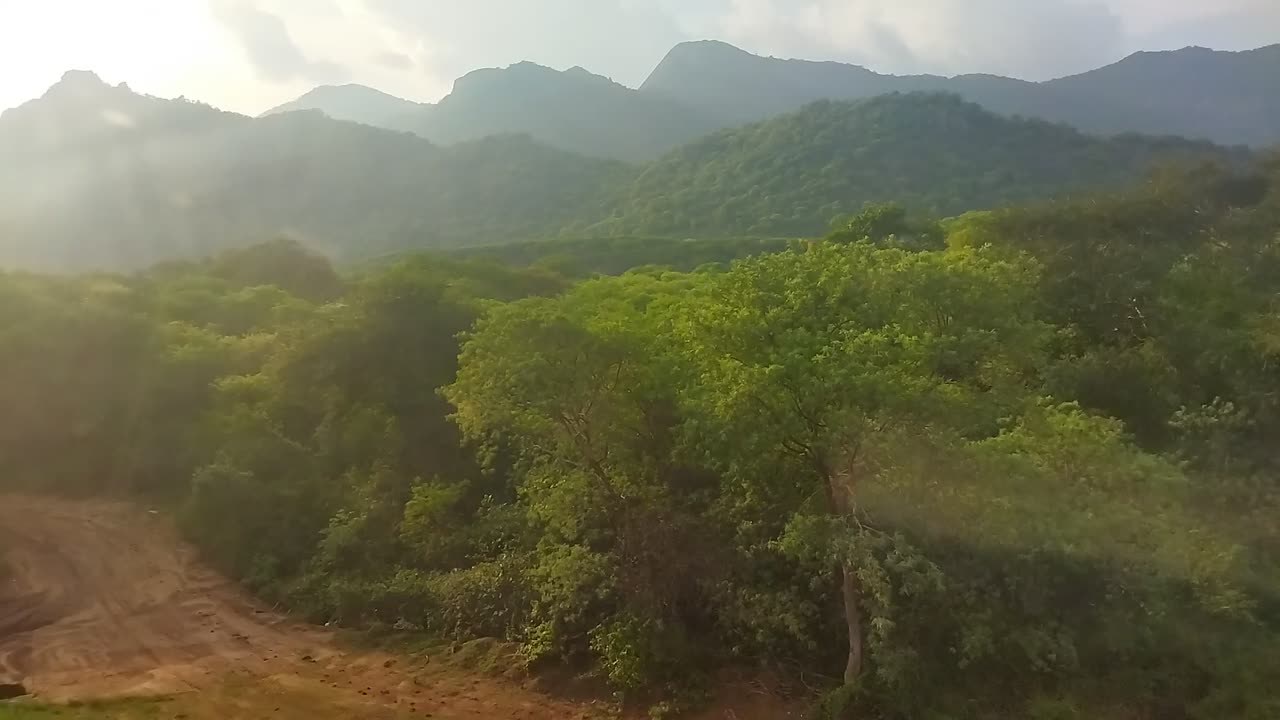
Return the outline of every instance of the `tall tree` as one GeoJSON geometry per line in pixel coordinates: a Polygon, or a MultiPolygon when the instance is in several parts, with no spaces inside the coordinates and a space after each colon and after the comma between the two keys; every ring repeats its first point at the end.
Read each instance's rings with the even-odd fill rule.
{"type": "Polygon", "coordinates": [[[631,274],[622,277],[586,282],[562,297],[529,299],[497,308],[480,322],[462,349],[458,379],[445,393],[458,408],[455,417],[467,436],[477,440],[498,438],[521,455],[518,487],[527,514],[541,535],[533,571],[540,608],[558,608],[557,613],[537,620],[549,622],[546,634],[556,643],[572,624],[595,617],[595,628],[581,628],[612,679],[627,687],[658,671],[652,660],[618,657],[659,643],[696,605],[701,585],[716,577],[716,554],[700,504],[699,474],[682,465],[674,448],[676,440],[675,392],[682,384],[671,374],[669,344],[660,342],[665,314],[656,310],[694,288],[694,278],[679,275],[631,274]],[[565,590],[590,577],[599,578],[599,586],[580,595],[597,597],[593,604],[565,590]],[[689,546],[700,546],[702,553],[687,553],[689,546]]]}
{"type": "MultiPolygon", "coordinates": [[[[933,425],[960,435],[977,433],[994,421],[1006,389],[1036,357],[1043,327],[1034,320],[1034,266],[972,250],[941,253],[915,253],[856,244],[814,243],[744,261],[717,279],[705,302],[689,305],[682,333],[698,367],[699,382],[688,394],[692,414],[731,430],[718,436],[733,439],[720,447],[728,472],[743,472],[762,458],[781,455],[793,459],[799,482],[822,492],[827,514],[848,522],[850,533],[861,531],[860,489],[876,468],[933,425]]],[[[850,552],[841,563],[841,586],[849,641],[844,679],[855,682],[864,668],[864,590],[856,553],[850,552]]]]}

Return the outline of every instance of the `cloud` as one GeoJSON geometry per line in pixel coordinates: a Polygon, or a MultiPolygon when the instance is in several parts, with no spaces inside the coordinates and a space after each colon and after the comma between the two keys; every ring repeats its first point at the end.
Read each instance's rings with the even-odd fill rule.
{"type": "Polygon", "coordinates": [[[404,35],[416,38],[423,46],[426,62],[434,72],[456,77],[476,68],[502,66],[525,60],[560,68],[580,65],[628,84],[638,84],[672,45],[691,37],[678,26],[679,17],[655,0],[403,0],[364,0],[365,8],[404,35]]]}
{"type": "Polygon", "coordinates": [[[1171,17],[1166,14],[1158,15],[1165,20],[1144,29],[1139,41],[1144,49],[1174,49],[1191,45],[1197,45],[1226,50],[1246,50],[1280,42],[1280,3],[1275,0],[1222,0],[1214,5],[1207,5],[1196,15],[1171,17]]]}
{"type": "Polygon", "coordinates": [[[991,73],[1039,79],[1077,72],[1113,61],[1125,52],[1126,36],[1123,19],[1107,4],[1083,0],[764,0],[728,0],[712,31],[757,51],[786,56],[846,60],[886,72],[991,73]]]}
{"type": "Polygon", "coordinates": [[[730,41],[756,53],[815,59],[834,59],[861,64],[882,72],[956,74],[982,72],[1032,79],[1045,79],[1101,67],[1139,50],[1202,45],[1223,49],[1245,49],[1280,41],[1280,2],[1273,0],[1095,0],[688,0],[692,10],[669,4],[670,10],[691,20],[700,34],[730,41]]]}
{"type": "Polygon", "coordinates": [[[408,55],[403,53],[391,51],[376,52],[372,60],[380,66],[393,70],[402,71],[412,70],[415,66],[414,60],[408,55]]]}
{"type": "Polygon", "coordinates": [[[274,83],[285,83],[296,81],[323,83],[339,82],[347,78],[347,71],[335,63],[310,60],[293,40],[284,18],[261,7],[253,0],[209,0],[210,9],[214,18],[230,31],[262,79],[274,83]]]}
{"type": "Polygon", "coordinates": [[[417,101],[433,101],[446,94],[456,78],[478,68],[506,66],[526,59],[561,69],[579,65],[635,88],[673,45],[689,39],[722,39],[759,54],[857,63],[881,72],[954,74],[984,72],[1038,80],[1078,72],[1109,64],[1136,50],[1195,44],[1233,48],[1263,44],[1280,24],[1280,3],[1275,0],[979,0],[191,0],[206,3],[258,76],[251,93],[242,77],[225,81],[238,95],[287,99],[317,84],[354,81],[417,101]]]}

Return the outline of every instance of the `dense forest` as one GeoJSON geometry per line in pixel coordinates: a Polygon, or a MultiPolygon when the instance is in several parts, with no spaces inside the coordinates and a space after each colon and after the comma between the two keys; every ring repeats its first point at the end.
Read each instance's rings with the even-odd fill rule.
{"type": "Polygon", "coordinates": [[[285,234],[338,257],[366,257],[413,247],[449,247],[553,236],[581,219],[602,216],[613,188],[634,176],[629,165],[564,153],[521,136],[496,136],[441,149],[413,135],[331,120],[318,113],[293,113],[253,119],[190,102],[146,97],[86,74],[69,74],[42,98],[0,115],[0,260],[5,266],[47,270],[136,269],[157,261],[191,258],[285,234]]]}
{"type": "Polygon", "coordinates": [[[844,216],[822,240],[610,241],[576,263],[573,243],[549,243],[451,256],[412,254],[342,272],[290,240],[120,274],[0,276],[0,481],[9,487],[136,494],[174,507],[188,536],[224,571],[313,620],[416,630],[448,638],[500,637],[517,644],[532,669],[559,662],[591,672],[659,717],[693,703],[725,667],[773,673],[816,695],[815,717],[1001,719],[1274,718],[1280,711],[1280,514],[1273,439],[1280,430],[1280,325],[1274,288],[1280,261],[1280,157],[1248,170],[1170,171],[1127,190],[971,213],[938,223],[886,204],[844,216]]]}
{"type": "MultiPolygon", "coordinates": [[[[1040,121],[1001,117],[951,95],[892,95],[852,103],[820,102],[789,115],[699,139],[642,166],[574,154],[519,135],[495,135],[442,147],[414,135],[331,119],[317,112],[290,112],[253,119],[191,102],[142,96],[86,73],[70,73],[43,97],[0,115],[0,264],[39,271],[135,270],[160,261],[190,259],[278,236],[291,237],[340,261],[359,261],[411,250],[491,246],[523,241],[607,237],[792,237],[822,234],[833,216],[857,213],[868,202],[896,201],[918,215],[938,216],[1136,181],[1157,165],[1207,159],[1244,164],[1250,151],[1178,139],[1131,136],[1104,139],[1040,121]]],[[[617,127],[613,116],[658,127],[653,116],[634,111],[622,88],[595,77],[614,93],[588,113],[553,121],[562,132],[585,140],[588,127],[617,127]]],[[[493,118],[526,118],[530,97],[513,91],[492,102],[484,93],[459,92],[451,102],[482,102],[493,118]]],[[[455,130],[472,138],[501,127],[477,122],[455,130]]],[[[639,130],[628,134],[628,146],[659,141],[639,130]]],[[[674,119],[676,111],[664,110],[651,115],[674,119]]],[[[538,76],[552,71],[525,69],[538,76]]]]}
{"type": "Polygon", "coordinates": [[[894,201],[920,212],[939,215],[1053,196],[1087,188],[1117,187],[1141,178],[1154,164],[1240,157],[1220,147],[1173,138],[1121,137],[1105,140],[1045,122],[1000,117],[951,95],[886,95],[858,102],[817,102],[798,112],[742,128],[724,131],[680,148],[648,166],[628,190],[614,217],[594,229],[653,235],[722,235],[731,234],[806,236],[821,232],[832,217],[856,212],[864,203],[894,201]]]}

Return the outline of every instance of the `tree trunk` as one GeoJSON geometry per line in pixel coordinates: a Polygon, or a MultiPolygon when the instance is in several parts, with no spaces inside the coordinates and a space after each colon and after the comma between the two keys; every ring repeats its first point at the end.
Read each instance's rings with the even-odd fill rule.
{"type": "MultiPolygon", "coordinates": [[[[848,640],[848,656],[843,678],[846,685],[855,682],[861,674],[863,663],[862,611],[860,605],[861,592],[856,575],[856,568],[846,561],[841,566],[841,586],[848,640]]],[[[856,453],[845,451],[837,461],[830,464],[827,475],[827,493],[832,512],[839,518],[848,518],[856,511],[856,505],[854,501],[856,453]]]]}
{"type": "Polygon", "coordinates": [[[860,593],[854,568],[846,563],[842,569],[842,590],[848,636],[848,656],[844,676],[844,683],[850,684],[856,681],[861,674],[863,661],[862,617],[859,605],[860,593]]]}

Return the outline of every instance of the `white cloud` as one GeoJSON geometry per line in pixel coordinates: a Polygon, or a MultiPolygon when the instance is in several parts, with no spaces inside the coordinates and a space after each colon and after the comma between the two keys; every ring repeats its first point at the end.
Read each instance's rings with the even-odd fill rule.
{"type": "Polygon", "coordinates": [[[1037,79],[1084,70],[1114,61],[1133,51],[1198,44],[1235,50],[1280,41],[1280,0],[809,0],[111,0],[0,0],[0,108],[36,96],[68,68],[96,70],[111,82],[126,81],[141,91],[170,96],[184,95],[243,112],[257,112],[298,95],[319,83],[354,81],[416,100],[435,100],[449,91],[455,78],[471,70],[529,60],[559,68],[580,65],[635,87],[672,45],[686,39],[724,39],[755,53],[855,62],[883,72],[991,72],[1037,79]]]}
{"type": "Polygon", "coordinates": [[[957,0],[694,0],[701,18],[700,33],[727,40],[756,52],[781,56],[852,61],[882,72],[955,74],[985,72],[1032,79],[1043,79],[1093,69],[1143,49],[1173,49],[1193,44],[1238,51],[1280,41],[1280,0],[957,0]],[[720,6],[708,19],[705,6],[720,6]]]}
{"type": "Polygon", "coordinates": [[[364,0],[366,7],[390,26],[425,43],[431,51],[428,61],[434,71],[455,77],[477,68],[507,65],[526,60],[562,69],[578,65],[628,84],[636,85],[671,46],[689,37],[678,27],[676,18],[653,0],[443,0],[364,0]]]}
{"type": "Polygon", "coordinates": [[[203,62],[216,62],[233,76],[234,56],[222,52],[216,30],[206,17],[204,0],[115,0],[111,2],[88,2],[84,0],[0,0],[0,103],[0,110],[39,96],[68,69],[94,70],[111,83],[126,82],[145,92],[182,94],[189,70],[203,62]]]}
{"type": "Polygon", "coordinates": [[[413,99],[433,99],[447,92],[453,78],[437,72],[432,40],[421,33],[412,32],[375,11],[366,0],[207,0],[214,14],[229,35],[237,41],[259,75],[259,83],[275,87],[277,102],[319,84],[358,82],[413,99]],[[237,8],[233,14],[226,10],[225,5],[237,8]]]}
{"type": "Polygon", "coordinates": [[[1125,34],[1122,19],[1106,4],[1084,0],[808,0],[730,0],[715,29],[725,38],[761,52],[784,56],[844,60],[859,63],[879,71],[900,73],[925,72],[944,74],[983,72],[1038,79],[1084,70],[1112,60],[1124,52],[1125,34]]]}
{"type": "Polygon", "coordinates": [[[1173,49],[1190,45],[1197,45],[1227,50],[1244,50],[1280,42],[1280,0],[1223,0],[1214,3],[1190,4],[1187,8],[1175,3],[1171,6],[1157,0],[1128,0],[1150,6],[1151,12],[1142,14],[1134,22],[1135,43],[1143,49],[1173,49]]]}
{"type": "Polygon", "coordinates": [[[245,53],[248,59],[265,81],[275,83],[299,80],[311,82],[329,83],[341,81],[346,71],[336,63],[311,59],[298,47],[282,17],[262,7],[252,0],[210,0],[210,8],[214,17],[230,31],[245,53]]]}

